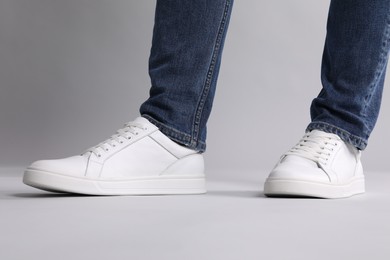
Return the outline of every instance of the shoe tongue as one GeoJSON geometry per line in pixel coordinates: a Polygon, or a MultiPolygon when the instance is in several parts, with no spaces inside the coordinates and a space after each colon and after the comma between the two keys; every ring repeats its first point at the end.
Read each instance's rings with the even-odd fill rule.
{"type": "Polygon", "coordinates": [[[328,133],[320,130],[313,130],[311,131],[310,132],[310,136],[315,137],[332,137],[338,139],[340,139],[339,136],[332,133],[328,133]]]}
{"type": "Polygon", "coordinates": [[[142,117],[137,117],[136,119],[132,121],[132,122],[141,124],[146,125],[144,124],[149,125],[151,124],[146,118],[142,117]]]}
{"type": "Polygon", "coordinates": [[[88,152],[83,152],[85,153],[81,154],[81,156],[87,158],[85,159],[89,159],[90,155],[91,157],[92,152],[90,151],[86,151],[88,152]]]}
{"type": "Polygon", "coordinates": [[[318,167],[317,163],[313,161],[299,156],[293,155],[287,155],[283,160],[283,162],[290,162],[294,164],[298,164],[304,166],[311,167],[309,168],[313,167],[317,168],[318,167]]]}

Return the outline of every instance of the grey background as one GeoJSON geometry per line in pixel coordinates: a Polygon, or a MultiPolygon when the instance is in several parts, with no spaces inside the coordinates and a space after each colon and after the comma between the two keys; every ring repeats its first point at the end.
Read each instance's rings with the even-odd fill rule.
{"type": "MultiPolygon", "coordinates": [[[[76,154],[110,136],[116,129],[138,116],[138,107],[147,97],[150,84],[147,72],[147,61],[151,42],[155,1],[93,0],[0,0],[0,166],[25,166],[37,159],[63,157],[76,154]]],[[[260,173],[266,175],[281,154],[297,142],[309,121],[309,107],[311,100],[320,90],[320,64],[325,33],[326,19],[329,2],[304,0],[290,1],[248,1],[235,1],[230,28],[227,38],[214,108],[209,122],[208,149],[206,156],[207,168],[214,177],[226,178],[226,170],[235,175],[260,173]]],[[[389,143],[388,133],[390,132],[388,86],[387,80],[380,118],[363,158],[366,171],[389,171],[387,147],[389,143]]]]}
{"type": "Polygon", "coordinates": [[[135,196],[101,197],[49,193],[23,185],[21,181],[23,170],[31,161],[44,158],[56,158],[75,154],[111,135],[115,130],[138,115],[138,107],[147,96],[150,83],[147,74],[147,62],[150,45],[155,1],[97,0],[0,0],[0,259],[96,259],[218,259],[231,260],[286,259],[290,260],[363,259],[388,260],[390,235],[390,180],[387,149],[389,142],[389,98],[387,82],[381,116],[363,158],[367,176],[367,194],[343,200],[269,199],[262,194],[262,183],[279,156],[297,142],[309,121],[309,104],[320,89],[319,73],[325,30],[328,1],[297,0],[293,1],[236,0],[225,49],[214,109],[210,120],[207,159],[208,194],[192,196],[135,196]]]}
{"type": "Polygon", "coordinates": [[[50,193],[37,190],[22,184],[19,179],[13,176],[19,175],[16,169],[7,171],[13,173],[12,177],[0,176],[0,259],[9,260],[67,260],[71,259],[116,260],[257,260],[261,259],[274,260],[390,260],[390,237],[390,175],[385,173],[371,173],[371,179],[367,184],[367,194],[346,199],[326,200],[295,198],[265,198],[259,186],[259,176],[246,176],[245,180],[208,180],[208,193],[204,195],[172,196],[82,196],[50,193]]]}

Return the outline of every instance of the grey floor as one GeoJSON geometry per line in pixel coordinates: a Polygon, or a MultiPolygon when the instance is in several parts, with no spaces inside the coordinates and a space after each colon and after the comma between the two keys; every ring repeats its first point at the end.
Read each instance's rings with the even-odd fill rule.
{"type": "Polygon", "coordinates": [[[54,194],[33,189],[22,184],[20,174],[22,170],[17,168],[9,169],[1,168],[0,176],[0,260],[23,259],[92,259],[96,260],[103,259],[162,259],[179,260],[192,259],[281,259],[285,260],[352,259],[390,259],[390,174],[380,173],[367,173],[367,194],[348,199],[328,200],[295,198],[291,199],[274,199],[266,198],[262,195],[261,188],[263,179],[253,173],[253,178],[216,180],[211,178],[208,183],[208,195],[166,196],[106,197],[94,197],[54,194]]]}

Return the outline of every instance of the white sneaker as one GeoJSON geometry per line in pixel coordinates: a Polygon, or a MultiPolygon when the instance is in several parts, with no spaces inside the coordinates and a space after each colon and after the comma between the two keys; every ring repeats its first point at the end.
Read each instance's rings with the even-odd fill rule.
{"type": "Polygon", "coordinates": [[[43,160],[35,162],[25,170],[23,182],[28,185],[44,190],[94,195],[136,195],[181,194],[198,194],[206,192],[205,186],[204,165],[203,156],[195,151],[179,145],[160,132],[157,127],[144,118],[140,117],[134,121],[128,123],[115,134],[105,141],[89,149],[81,155],[55,160],[43,160]]]}
{"type": "Polygon", "coordinates": [[[271,172],[264,185],[264,193],[268,196],[305,196],[325,198],[341,198],[346,197],[365,192],[365,185],[362,165],[360,160],[361,152],[351,145],[344,142],[336,135],[317,130],[306,133],[299,143],[282,156],[279,162],[271,172]]]}

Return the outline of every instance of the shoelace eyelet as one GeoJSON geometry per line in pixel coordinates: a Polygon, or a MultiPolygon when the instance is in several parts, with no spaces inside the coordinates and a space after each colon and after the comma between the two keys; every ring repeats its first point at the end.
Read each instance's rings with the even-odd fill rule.
{"type": "Polygon", "coordinates": [[[118,130],[117,131],[117,132],[105,141],[96,146],[89,149],[87,150],[95,154],[96,157],[101,157],[104,155],[100,154],[99,155],[99,150],[107,152],[111,150],[115,147],[119,145],[122,145],[129,142],[125,140],[129,140],[134,138],[133,137],[140,134],[140,132],[135,130],[138,129],[142,131],[148,130],[148,127],[143,126],[142,124],[129,122],[131,123],[129,123],[125,124],[123,128],[118,130]]]}

